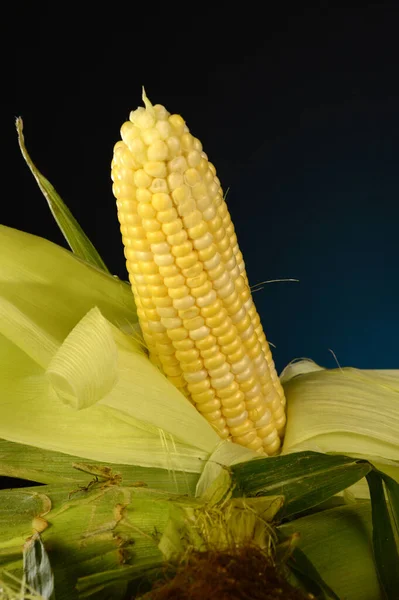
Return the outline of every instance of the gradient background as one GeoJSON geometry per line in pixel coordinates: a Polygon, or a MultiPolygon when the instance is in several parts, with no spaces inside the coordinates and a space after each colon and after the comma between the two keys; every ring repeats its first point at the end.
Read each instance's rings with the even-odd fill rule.
{"type": "Polygon", "coordinates": [[[126,278],[123,254],[109,176],[113,145],[119,138],[119,126],[140,103],[143,83],[152,102],[164,104],[170,111],[181,113],[216,167],[224,189],[230,188],[228,202],[252,285],[267,279],[298,278],[300,283],[270,283],[254,296],[267,336],[276,347],[274,355],[278,371],[294,358],[306,356],[327,367],[337,366],[330,348],[341,365],[363,368],[399,368],[397,342],[399,335],[398,298],[399,226],[399,14],[396,3],[362,2],[363,8],[336,8],[337,2],[297,3],[295,10],[281,2],[279,11],[245,1],[233,9],[231,3],[189,3],[183,10],[176,4],[86,3],[77,6],[43,3],[19,5],[18,42],[15,47],[11,105],[1,114],[7,158],[5,178],[11,190],[2,204],[2,223],[65,244],[19,152],[12,119],[19,114],[24,118],[26,143],[36,165],[50,179],[114,273],[126,278]]]}

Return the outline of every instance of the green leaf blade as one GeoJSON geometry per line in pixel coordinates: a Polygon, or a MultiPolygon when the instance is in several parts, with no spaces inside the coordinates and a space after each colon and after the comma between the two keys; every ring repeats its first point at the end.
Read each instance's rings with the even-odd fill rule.
{"type": "Polygon", "coordinates": [[[25,144],[23,132],[23,122],[21,118],[17,118],[16,123],[19,144],[23,157],[35,179],[46,200],[51,211],[60,229],[71,249],[76,255],[88,263],[108,273],[110,272],[104,262],[92,243],[86,235],[81,227],[50,182],[44,177],[33,163],[27,150],[25,144]]]}

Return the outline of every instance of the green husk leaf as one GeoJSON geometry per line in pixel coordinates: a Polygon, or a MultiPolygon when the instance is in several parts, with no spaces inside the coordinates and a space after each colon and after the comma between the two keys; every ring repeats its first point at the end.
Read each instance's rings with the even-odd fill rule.
{"type": "Polygon", "coordinates": [[[196,484],[199,477],[198,473],[191,473],[178,470],[170,471],[163,469],[95,461],[83,461],[82,457],[15,443],[0,439],[0,475],[48,484],[55,483],[70,483],[72,489],[78,488],[79,484],[85,486],[98,474],[98,469],[108,468],[115,474],[119,474],[124,485],[141,485],[166,491],[194,496],[196,484]]]}
{"type": "Polygon", "coordinates": [[[316,597],[324,600],[341,600],[332,589],[328,586],[312,563],[302,551],[298,547],[294,548],[291,556],[287,562],[287,565],[296,576],[299,581],[303,584],[305,589],[316,597]]]}
{"type": "Polygon", "coordinates": [[[373,539],[374,555],[380,582],[384,591],[385,597],[389,600],[396,600],[399,587],[399,543],[398,545],[399,533],[397,527],[399,512],[397,512],[397,508],[395,500],[398,493],[396,489],[392,495],[392,487],[399,487],[392,479],[391,482],[391,490],[389,494],[385,495],[384,485],[384,481],[378,472],[372,471],[367,475],[367,479],[369,486],[372,505],[373,539]]]}
{"type": "Polygon", "coordinates": [[[34,177],[47,202],[50,209],[62,233],[73,252],[79,257],[88,263],[108,273],[109,271],[96,249],[83,230],[52,185],[39,171],[32,161],[26,149],[23,132],[23,122],[21,118],[16,118],[16,124],[19,144],[23,157],[34,177]]]}
{"type": "MultiPolygon", "coordinates": [[[[304,555],[323,580],[334,592],[340,599],[357,600],[383,600],[373,556],[371,511],[370,502],[366,501],[351,505],[344,505],[304,516],[279,526],[277,531],[285,539],[295,535],[299,537],[298,547],[302,558],[304,555]]],[[[297,552],[294,561],[288,562],[289,566],[295,568],[295,563],[303,564],[297,552]]],[[[308,572],[307,568],[302,567],[302,571],[308,572]]]]}
{"type": "Polygon", "coordinates": [[[300,452],[295,454],[284,455],[263,459],[261,458],[232,466],[231,470],[236,488],[233,495],[242,496],[248,496],[276,494],[285,496],[285,503],[279,516],[285,518],[301,513],[324,502],[339,492],[347,488],[365,476],[373,468],[367,462],[342,456],[333,456],[310,452],[300,452]]]}

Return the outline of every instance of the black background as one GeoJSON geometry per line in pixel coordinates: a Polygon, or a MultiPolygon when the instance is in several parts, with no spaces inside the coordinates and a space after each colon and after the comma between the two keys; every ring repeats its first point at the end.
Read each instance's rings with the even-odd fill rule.
{"type": "Polygon", "coordinates": [[[399,145],[399,11],[396,3],[372,2],[347,3],[327,2],[287,4],[206,2],[175,3],[111,2],[107,3],[19,3],[10,26],[10,41],[3,59],[11,74],[11,101],[2,112],[3,150],[6,155],[1,223],[65,244],[45,203],[19,153],[13,118],[23,116],[27,146],[37,166],[50,179],[92,240],[113,273],[127,277],[110,179],[110,162],[121,124],[140,103],[143,84],[151,101],[181,114],[216,166],[224,189],[230,188],[228,202],[252,285],[265,279],[298,278],[300,283],[270,283],[254,296],[269,340],[277,346],[274,355],[279,371],[293,358],[307,356],[328,367],[336,366],[332,350],[340,364],[366,368],[397,368],[398,307],[399,145]]]}

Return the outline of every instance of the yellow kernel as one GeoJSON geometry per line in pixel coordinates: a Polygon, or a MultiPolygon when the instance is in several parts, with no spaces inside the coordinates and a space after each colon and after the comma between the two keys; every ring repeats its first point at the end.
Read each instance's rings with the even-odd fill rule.
{"type": "Polygon", "coordinates": [[[226,364],[224,355],[220,352],[217,351],[214,356],[204,359],[204,364],[205,366],[209,371],[214,370],[218,368],[224,364],[226,364]]]}
{"type": "Polygon", "coordinates": [[[192,395],[197,394],[199,394],[205,392],[211,387],[208,379],[204,379],[204,380],[197,382],[190,383],[189,382],[188,389],[192,395]]]}
{"type": "Polygon", "coordinates": [[[168,156],[168,148],[164,141],[159,139],[153,142],[149,147],[147,153],[149,161],[165,161],[168,156]]]}
{"type": "Polygon", "coordinates": [[[200,371],[203,372],[203,365],[201,360],[199,359],[195,359],[189,362],[182,361],[181,364],[181,370],[185,373],[195,373],[200,371]]]}
{"type": "Polygon", "coordinates": [[[220,377],[214,378],[211,379],[211,381],[212,387],[217,390],[226,388],[227,387],[234,382],[234,375],[229,372],[220,377]]]}
{"type": "Polygon", "coordinates": [[[158,131],[160,135],[161,139],[166,140],[171,134],[171,127],[170,125],[167,121],[163,120],[162,121],[158,121],[156,124],[156,128],[158,131]]]}
{"type": "Polygon", "coordinates": [[[191,318],[183,320],[183,325],[189,330],[199,329],[200,327],[204,326],[205,322],[203,318],[199,316],[197,317],[191,318]]]}
{"type": "Polygon", "coordinates": [[[167,163],[168,165],[168,169],[169,173],[175,173],[173,172],[182,173],[182,174],[186,171],[187,167],[187,164],[186,159],[182,156],[177,156],[171,160],[167,163]]]}
{"type": "Polygon", "coordinates": [[[180,310],[179,313],[180,318],[185,319],[183,320],[190,319],[191,319],[200,315],[200,311],[199,311],[198,307],[194,306],[192,308],[185,310],[180,310]]]}
{"type": "Polygon", "coordinates": [[[184,372],[183,375],[184,379],[186,380],[188,384],[194,384],[205,381],[207,377],[208,376],[206,370],[199,370],[201,371],[191,372],[184,372]]]}
{"type": "Polygon", "coordinates": [[[187,333],[186,337],[179,340],[173,340],[173,346],[174,346],[176,350],[187,350],[193,348],[194,348],[194,342],[188,338],[188,334],[187,333]]]}
{"type": "Polygon", "coordinates": [[[139,188],[146,188],[150,186],[152,182],[152,177],[142,169],[140,169],[135,172],[134,177],[135,185],[139,188]]]}
{"type": "Polygon", "coordinates": [[[184,173],[184,178],[185,182],[188,186],[192,187],[201,182],[201,176],[197,169],[193,168],[188,168],[184,173]]]}
{"type": "Polygon", "coordinates": [[[187,278],[186,283],[190,288],[196,288],[203,285],[207,280],[207,275],[205,271],[203,271],[198,275],[196,276],[191,278],[187,278]]]}
{"type": "Polygon", "coordinates": [[[161,161],[149,161],[144,163],[143,167],[145,172],[152,177],[162,178],[166,178],[167,172],[165,163],[161,161]]]}
{"type": "Polygon", "coordinates": [[[181,257],[186,255],[193,250],[191,241],[187,241],[179,245],[171,247],[172,254],[177,257],[181,257]]]}
{"type": "MultiPolygon", "coordinates": [[[[187,156],[187,161],[189,166],[192,167],[196,167],[200,164],[201,160],[201,156],[199,152],[196,150],[190,150],[187,156]]],[[[182,138],[182,144],[184,148],[184,146],[183,139],[184,135],[182,138]]]]}
{"type": "Polygon", "coordinates": [[[170,288],[169,290],[169,294],[172,299],[180,298],[184,298],[185,296],[189,294],[189,289],[186,285],[176,288],[170,288]]]}
{"type": "MultiPolygon", "coordinates": [[[[190,198],[190,192],[189,188],[185,185],[180,185],[173,190],[172,195],[174,201],[178,204],[184,203],[186,201],[190,198]]],[[[195,204],[194,202],[194,206],[195,208],[195,204]]]]}
{"type": "Polygon", "coordinates": [[[167,223],[174,222],[177,220],[178,216],[176,211],[175,208],[168,208],[170,209],[160,211],[158,212],[157,217],[158,221],[162,223],[167,223]]]}
{"type": "Polygon", "coordinates": [[[228,363],[224,362],[225,363],[216,368],[210,369],[208,367],[208,370],[209,374],[212,379],[218,379],[230,373],[230,367],[228,363]]]}
{"type": "Polygon", "coordinates": [[[192,307],[195,303],[195,299],[190,295],[186,295],[185,297],[181,298],[177,298],[173,300],[173,304],[176,309],[179,310],[186,310],[192,307]]]}
{"type": "Polygon", "coordinates": [[[217,250],[217,249],[214,243],[208,247],[199,249],[199,257],[202,263],[203,262],[210,260],[216,254],[217,250]]]}
{"type": "MultiPolygon", "coordinates": [[[[205,292],[201,295],[197,296],[197,305],[202,309],[205,307],[211,306],[217,299],[216,291],[211,288],[211,284],[209,283],[207,287],[208,291],[203,291],[205,292]]],[[[205,313],[204,316],[206,316],[205,313]]]]}
{"type": "MultiPolygon", "coordinates": [[[[201,212],[194,208],[194,210],[189,214],[184,217],[184,224],[187,229],[193,228],[196,226],[201,223],[205,228],[205,229],[202,234],[206,232],[207,230],[206,226],[203,222],[202,220],[202,216],[201,212]]],[[[194,206],[195,208],[195,203],[194,206]]]]}
{"type": "MultiPolygon", "coordinates": [[[[174,260],[173,256],[169,253],[161,254],[155,254],[154,252],[154,256],[153,258],[156,265],[160,267],[170,266],[174,264],[174,260]]],[[[162,247],[164,243],[160,243],[151,244],[152,248],[157,247],[162,247]]]]}
{"type": "Polygon", "coordinates": [[[210,329],[204,325],[203,326],[195,330],[190,330],[189,335],[191,339],[195,341],[199,341],[206,338],[210,333],[210,329]]]}
{"type": "Polygon", "coordinates": [[[239,402],[233,406],[227,407],[223,404],[223,415],[227,418],[234,418],[241,415],[245,412],[246,412],[246,408],[245,402],[241,401],[242,402],[239,402]]]}
{"type": "Polygon", "coordinates": [[[163,211],[169,209],[173,207],[172,201],[168,193],[154,193],[151,198],[152,204],[155,209],[159,211],[163,211]]]}
{"type": "Polygon", "coordinates": [[[215,392],[213,389],[209,389],[201,393],[197,393],[192,395],[192,398],[194,402],[199,404],[201,403],[208,402],[215,398],[215,392]]]}
{"type": "Polygon", "coordinates": [[[233,437],[236,437],[241,436],[253,430],[253,424],[247,418],[244,422],[239,425],[235,427],[230,427],[230,432],[233,437]]]}
{"type": "Polygon", "coordinates": [[[193,140],[194,140],[193,136],[189,133],[184,133],[181,137],[181,144],[183,149],[187,151],[190,151],[193,147],[193,140]]]}
{"type": "Polygon", "coordinates": [[[226,422],[229,427],[230,428],[235,430],[238,426],[242,425],[245,421],[249,420],[249,422],[251,422],[248,418],[248,414],[245,410],[240,414],[236,415],[235,417],[227,418],[225,414],[223,412],[225,419],[226,417],[226,422]]]}
{"type": "Polygon", "coordinates": [[[176,288],[184,285],[185,281],[183,276],[180,274],[170,277],[166,277],[164,281],[165,285],[169,288],[176,288]]]}
{"type": "Polygon", "coordinates": [[[166,238],[162,231],[152,231],[154,232],[147,231],[147,239],[150,244],[155,244],[164,242],[166,238]]]}
{"type": "Polygon", "coordinates": [[[167,177],[167,182],[170,190],[174,191],[176,189],[184,185],[184,179],[182,174],[177,172],[171,172],[167,177]]]}
{"type": "Polygon", "coordinates": [[[182,327],[178,327],[178,328],[167,330],[167,334],[173,342],[177,341],[184,340],[188,335],[187,331],[182,327]]]}
{"type": "MultiPolygon", "coordinates": [[[[162,224],[162,229],[166,236],[173,235],[179,233],[182,229],[183,226],[180,220],[181,219],[176,219],[173,221],[168,222],[162,224]]],[[[186,240],[181,240],[184,241],[186,240]]]]}
{"type": "Polygon", "coordinates": [[[154,126],[155,122],[155,117],[147,109],[143,107],[138,107],[135,111],[131,111],[129,118],[134,124],[141,129],[147,129],[154,126]]]}
{"type": "Polygon", "coordinates": [[[173,114],[171,115],[170,115],[168,120],[170,124],[176,133],[176,135],[177,135],[181,136],[184,130],[185,124],[185,122],[181,116],[177,114],[173,114]]]}
{"type": "Polygon", "coordinates": [[[169,190],[166,180],[163,178],[154,178],[152,183],[149,189],[152,193],[165,193],[167,194],[169,190]]]}
{"type": "Polygon", "coordinates": [[[176,351],[176,357],[179,361],[184,362],[190,362],[195,360],[199,358],[199,354],[198,350],[194,348],[189,348],[191,349],[176,351]]]}
{"type": "Polygon", "coordinates": [[[143,203],[138,205],[137,211],[139,215],[140,216],[144,219],[150,219],[155,217],[156,216],[156,212],[154,209],[151,204],[147,204],[143,203]]]}
{"type": "Polygon", "coordinates": [[[175,231],[177,232],[169,235],[168,236],[168,241],[171,246],[176,246],[181,244],[184,242],[186,242],[188,238],[187,234],[185,230],[181,229],[180,231],[175,231]]]}
{"type": "Polygon", "coordinates": [[[256,430],[251,430],[241,435],[240,435],[233,437],[233,442],[244,446],[247,447],[254,442],[257,438],[257,434],[256,430]]]}
{"type": "MultiPolygon", "coordinates": [[[[179,270],[174,263],[169,265],[159,266],[159,272],[161,276],[165,278],[170,277],[172,277],[179,274],[179,270]]],[[[172,304],[172,301],[169,303],[172,304]]]]}
{"type": "Polygon", "coordinates": [[[161,138],[158,130],[156,128],[152,127],[142,130],[141,134],[141,138],[146,145],[149,146],[161,138]]]}
{"type": "Polygon", "coordinates": [[[152,296],[165,296],[169,293],[168,292],[167,288],[163,285],[155,285],[151,286],[148,286],[149,291],[152,296]]]}
{"type": "Polygon", "coordinates": [[[184,380],[182,375],[180,375],[175,377],[169,376],[168,375],[168,379],[176,388],[183,389],[185,388],[186,384],[185,380],[184,380]]]}
{"type": "Polygon", "coordinates": [[[169,306],[167,307],[157,307],[156,311],[160,318],[167,318],[178,317],[177,311],[172,307],[174,306],[169,306]]]}
{"type": "Polygon", "coordinates": [[[211,291],[212,289],[211,284],[208,280],[202,285],[191,289],[191,294],[197,299],[197,303],[200,307],[202,306],[201,299],[204,297],[209,297],[208,295],[211,291]]]}
{"type": "Polygon", "coordinates": [[[176,156],[179,152],[181,147],[180,142],[178,138],[174,136],[170,136],[166,141],[169,151],[169,155],[172,157],[176,156]]]}

